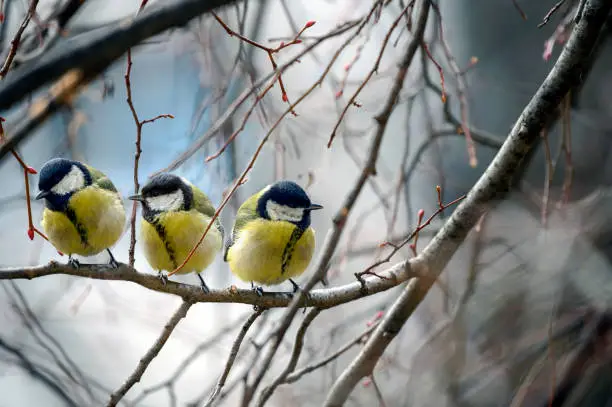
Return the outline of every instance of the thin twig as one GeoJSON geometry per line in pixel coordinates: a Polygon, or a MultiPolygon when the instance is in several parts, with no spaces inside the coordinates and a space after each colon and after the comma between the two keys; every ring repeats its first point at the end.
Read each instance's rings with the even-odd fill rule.
{"type": "Polygon", "coordinates": [[[521,16],[521,17],[523,20],[527,20],[527,16],[523,10],[522,9],[517,0],[512,0],[514,6],[521,16]]]}
{"type": "Polygon", "coordinates": [[[322,310],[318,308],[313,308],[306,316],[297,332],[291,357],[286,367],[273,381],[270,385],[263,389],[256,405],[258,407],[263,407],[272,395],[278,386],[283,383],[286,383],[287,376],[294,371],[299,360],[303,345],[306,332],[310,325],[322,310]]]}
{"type": "Polygon", "coordinates": [[[110,397],[107,407],[115,407],[117,404],[134,385],[139,382],[148,366],[159,353],[180,321],[185,317],[192,303],[184,300],[180,306],[167,323],[158,338],[151,347],[140,360],[136,368],[121,387],[114,392],[110,397]]]}
{"type": "Polygon", "coordinates": [[[377,399],[379,403],[379,407],[386,407],[386,404],[383,397],[382,392],[379,386],[374,377],[373,373],[370,377],[371,382],[376,395],[377,399]]]}
{"type": "MultiPolygon", "coordinates": [[[[190,365],[198,360],[198,356],[212,347],[218,344],[221,339],[236,329],[237,325],[236,326],[237,321],[233,321],[222,328],[211,337],[197,346],[174,370],[170,377],[159,383],[143,390],[139,396],[132,400],[132,405],[136,405],[150,395],[166,387],[169,389],[187,370],[190,365]]],[[[239,319],[242,319],[242,315],[239,319]]]]}
{"type": "Polygon", "coordinates": [[[541,212],[541,222],[544,229],[547,225],[549,204],[550,192],[553,180],[555,167],[553,164],[551,156],[550,145],[548,135],[549,134],[547,129],[543,129],[541,135],[543,141],[545,160],[545,173],[544,186],[542,195],[541,212]]]}
{"type": "Polygon", "coordinates": [[[375,321],[372,325],[362,333],[350,341],[328,356],[319,361],[315,362],[289,374],[285,377],[284,383],[292,383],[298,380],[305,375],[323,367],[335,360],[353,347],[363,342],[373,331],[378,325],[379,321],[375,321]]]}
{"type": "Polygon", "coordinates": [[[11,67],[14,58],[18,50],[22,35],[36,11],[39,0],[31,0],[28,10],[21,24],[12,40],[8,55],[5,61],[0,69],[0,79],[4,79],[11,67]]]}
{"type": "Polygon", "coordinates": [[[342,122],[349,108],[355,105],[357,97],[365,87],[375,73],[377,73],[388,42],[393,32],[398,25],[404,14],[411,5],[409,3],[400,14],[393,22],[386,34],[380,47],[380,50],[374,64],[364,79],[353,94],[349,99],[339,116],[328,140],[327,147],[330,148],[337,133],[338,129],[342,122]]]}
{"type": "Polygon", "coordinates": [[[538,24],[537,28],[540,28],[547,24],[554,13],[564,4],[565,0],[559,0],[547,13],[544,17],[542,22],[538,24]]]}
{"type": "MultiPolygon", "coordinates": [[[[231,29],[216,13],[212,12],[211,13],[217,21],[231,37],[236,37],[256,48],[258,48],[266,52],[271,63],[273,70],[277,72],[276,79],[278,81],[283,102],[290,103],[287,94],[284,83],[282,79],[282,72],[278,70],[278,66],[274,58],[274,54],[289,46],[302,43],[300,37],[308,28],[312,27],[315,23],[314,21],[307,22],[304,26],[295,36],[292,40],[286,43],[282,41],[277,47],[273,48],[267,47],[240,34],[231,29]]],[[[292,110],[291,113],[296,115],[295,111],[292,110]]],[[[274,82],[272,82],[271,87],[274,82]]]]}
{"type": "MultiPolygon", "coordinates": [[[[176,169],[192,156],[200,149],[214,136],[221,130],[234,114],[250,96],[256,95],[257,90],[261,88],[265,83],[274,77],[276,73],[272,72],[261,79],[249,88],[244,90],[206,132],[205,134],[200,137],[182,154],[166,167],[154,173],[155,175],[161,172],[170,171],[176,169]]],[[[305,56],[312,52],[316,47],[322,44],[327,40],[336,37],[345,33],[351,29],[357,27],[356,31],[339,47],[331,59],[320,78],[307,92],[309,93],[317,86],[321,84],[340,54],[359,34],[369,19],[371,14],[369,14],[359,19],[354,20],[319,38],[312,44],[308,46],[297,55],[286,63],[278,67],[278,71],[282,72],[305,56]]],[[[299,101],[296,101],[293,106],[297,105],[299,101]]],[[[285,113],[281,116],[283,117],[288,113],[285,113]]]]}
{"type": "Polygon", "coordinates": [[[211,407],[223,388],[228,377],[241,345],[249,329],[258,317],[266,310],[260,307],[258,310],[252,313],[243,325],[233,344],[222,374],[204,407],[211,407]]]}
{"type": "MultiPolygon", "coordinates": [[[[124,76],[126,91],[126,101],[128,105],[136,127],[135,149],[133,172],[134,194],[138,194],[140,190],[139,177],[139,164],[142,151],[141,147],[142,133],[143,126],[148,123],[152,123],[161,118],[173,119],[175,117],[171,114],[161,114],[150,119],[140,120],[133,102],[131,85],[132,59],[131,49],[127,49],[127,63],[126,72],[124,76]]],[[[136,234],[136,222],[137,210],[139,201],[134,200],[132,204],[132,208],[130,220],[130,244],[128,254],[128,264],[133,268],[135,260],[136,234]]],[[[147,2],[146,0],[143,0],[138,11],[139,12],[143,9],[147,2]]]]}

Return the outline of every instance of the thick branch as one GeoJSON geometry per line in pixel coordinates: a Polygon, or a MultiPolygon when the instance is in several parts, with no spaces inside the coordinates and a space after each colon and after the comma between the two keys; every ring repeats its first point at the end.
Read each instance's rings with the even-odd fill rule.
{"type": "MultiPolygon", "coordinates": [[[[538,138],[541,131],[552,117],[568,91],[579,82],[582,74],[588,70],[592,62],[589,56],[594,47],[611,7],[612,3],[606,0],[588,0],[580,21],[575,27],[566,46],[552,70],[521,114],[499,152],[481,177],[470,191],[465,199],[434,238],[417,258],[424,262],[423,266],[429,270],[428,278],[417,278],[414,284],[410,284],[396,301],[384,320],[393,323],[393,332],[399,331],[405,322],[416,308],[441,273],[471,229],[494,201],[504,197],[524,157],[530,152],[538,138]]],[[[360,379],[371,372],[390,341],[384,328],[387,324],[383,321],[380,328],[372,335],[362,351],[336,381],[329,393],[324,406],[334,407],[343,405],[351,392],[360,379]]]]}
{"type": "MultiPolygon", "coordinates": [[[[200,286],[178,283],[169,280],[165,285],[156,275],[141,273],[125,264],[120,263],[118,269],[108,265],[81,265],[78,270],[69,265],[52,262],[47,265],[30,267],[0,269],[0,280],[21,279],[32,279],[51,275],[62,274],[101,280],[113,280],[131,282],[155,291],[177,295],[190,302],[240,303],[254,305],[262,308],[285,307],[290,303],[293,297],[293,293],[287,292],[271,292],[267,291],[261,297],[253,289],[239,289],[234,286],[222,289],[211,289],[209,293],[203,293],[200,286]]],[[[313,290],[308,297],[302,300],[300,307],[314,306],[320,308],[328,308],[381,292],[396,286],[414,275],[412,271],[418,266],[408,267],[407,262],[401,262],[384,271],[376,272],[381,277],[371,276],[363,279],[364,285],[357,281],[333,288],[313,290]]]]}

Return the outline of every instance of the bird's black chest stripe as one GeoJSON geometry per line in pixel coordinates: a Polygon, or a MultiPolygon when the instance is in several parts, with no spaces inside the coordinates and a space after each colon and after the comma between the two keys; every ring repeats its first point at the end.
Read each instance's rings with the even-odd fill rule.
{"type": "Polygon", "coordinates": [[[87,231],[84,226],[80,223],[74,210],[67,205],[64,212],[67,217],[75,227],[80,237],[81,242],[84,246],[88,246],[87,231]]]}
{"type": "Polygon", "coordinates": [[[299,240],[306,230],[300,227],[296,227],[293,231],[289,239],[289,240],[284,249],[282,257],[281,270],[281,274],[284,274],[286,272],[289,265],[296,245],[299,240]]]}
{"type": "Polygon", "coordinates": [[[158,219],[153,219],[148,222],[154,227],[165,247],[167,253],[175,269],[177,266],[177,264],[174,250],[168,240],[166,232],[164,227],[158,219]]]}

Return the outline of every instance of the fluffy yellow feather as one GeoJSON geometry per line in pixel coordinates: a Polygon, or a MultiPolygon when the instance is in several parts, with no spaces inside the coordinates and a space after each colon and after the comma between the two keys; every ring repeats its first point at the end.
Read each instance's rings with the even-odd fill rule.
{"type": "Polygon", "coordinates": [[[291,238],[296,226],[288,222],[280,221],[270,221],[263,219],[257,219],[247,223],[240,232],[235,244],[228,250],[227,260],[231,270],[237,277],[244,281],[252,281],[266,285],[274,285],[279,284],[290,278],[298,277],[306,270],[312,258],[315,247],[315,237],[314,230],[309,226],[294,246],[290,262],[285,272],[282,271],[283,252],[291,238]]]}
{"type": "MultiPolygon", "coordinates": [[[[199,240],[203,232],[209,224],[211,217],[202,214],[194,210],[189,211],[173,212],[162,213],[156,216],[155,222],[163,225],[165,235],[162,239],[154,224],[144,219],[141,222],[140,238],[142,241],[145,257],[153,269],[170,271],[174,269],[184,261],[191,250],[199,240]]],[[[202,243],[186,264],[176,274],[182,274],[202,271],[210,265],[222,247],[222,236],[217,228],[211,227],[202,243]]]]}
{"type": "Polygon", "coordinates": [[[124,208],[117,194],[92,186],[74,193],[70,199],[68,204],[79,223],[86,232],[86,242],[83,242],[75,224],[69,219],[65,212],[55,211],[45,208],[43,212],[42,225],[51,243],[60,251],[67,254],[75,254],[83,256],[91,256],[99,253],[115,244],[119,239],[123,232],[126,218],[124,208]]]}

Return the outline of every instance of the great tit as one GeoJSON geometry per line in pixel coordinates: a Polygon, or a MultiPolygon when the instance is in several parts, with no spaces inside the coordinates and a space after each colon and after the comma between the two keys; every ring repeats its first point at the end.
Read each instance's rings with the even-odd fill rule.
{"type": "MultiPolygon", "coordinates": [[[[143,206],[140,236],[145,256],[151,267],[159,272],[161,279],[166,280],[161,270],[172,271],[181,265],[200,239],[215,213],[215,208],[204,193],[184,178],[168,173],[161,173],[151,178],[143,187],[140,195],[129,196],[129,199],[140,201],[143,206]]],[[[203,292],[208,292],[208,288],[200,273],[210,265],[223,245],[224,231],[218,217],[189,261],[176,273],[183,274],[194,272],[198,274],[203,292]]]]}
{"type": "Polygon", "coordinates": [[[110,264],[115,267],[118,265],[109,248],[117,242],[123,233],[126,220],[126,215],[120,195],[111,181],[104,173],[86,164],[77,161],[61,158],[55,158],[44,164],[40,172],[37,199],[45,199],[45,208],[43,212],[42,226],[50,241],[58,250],[69,255],[69,261],[76,268],[80,263],[71,255],[93,256],[106,249],[110,257],[110,264]]]}
{"type": "Polygon", "coordinates": [[[315,235],[311,225],[311,211],[321,209],[321,205],[311,203],[310,198],[300,186],[290,181],[280,181],[266,187],[246,200],[239,208],[229,242],[226,245],[224,260],[228,262],[232,273],[244,281],[250,281],[253,288],[261,295],[264,290],[260,287],[255,287],[254,283],[273,285],[289,280],[293,286],[293,293],[300,289],[292,278],[301,275],[310,263],[315,247],[315,235]]]}

